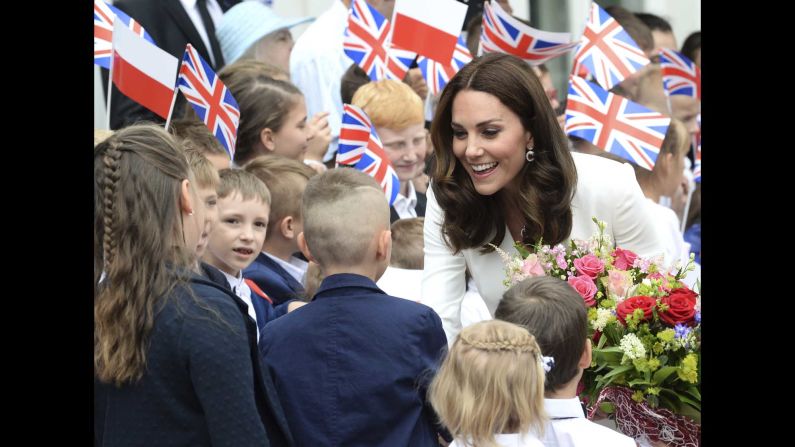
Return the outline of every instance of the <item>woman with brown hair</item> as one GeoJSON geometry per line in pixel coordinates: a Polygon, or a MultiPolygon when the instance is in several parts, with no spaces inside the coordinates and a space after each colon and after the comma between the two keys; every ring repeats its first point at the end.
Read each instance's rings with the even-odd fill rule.
{"type": "Polygon", "coordinates": [[[244,305],[228,290],[192,272],[196,247],[205,224],[204,207],[195,191],[188,162],[173,137],[155,125],[135,125],[116,132],[94,148],[94,196],[95,206],[94,245],[94,367],[95,373],[94,400],[95,446],[119,446],[188,445],[195,446],[228,445],[242,446],[291,445],[292,440],[268,372],[261,367],[256,343],[254,322],[247,319],[244,305]]]}
{"type": "Polygon", "coordinates": [[[608,231],[618,245],[646,257],[661,252],[656,226],[644,212],[644,198],[631,168],[603,158],[569,152],[566,137],[558,124],[546,94],[530,66],[520,59],[506,54],[492,53],[474,60],[457,73],[443,91],[431,130],[436,161],[428,196],[425,224],[425,270],[422,299],[440,315],[450,343],[460,329],[460,307],[465,291],[465,269],[469,270],[492,316],[504,291],[504,265],[490,243],[509,253],[516,253],[513,241],[520,241],[528,247],[542,239],[544,244],[564,243],[571,238],[588,239],[596,229],[591,217],[606,221],[608,231]]]}

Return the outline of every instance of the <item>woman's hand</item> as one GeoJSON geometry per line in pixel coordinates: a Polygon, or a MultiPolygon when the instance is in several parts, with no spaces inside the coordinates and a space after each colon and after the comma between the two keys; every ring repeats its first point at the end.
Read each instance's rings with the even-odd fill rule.
{"type": "Polygon", "coordinates": [[[331,130],[328,121],[329,112],[321,112],[314,115],[308,122],[308,145],[305,160],[315,160],[322,163],[323,158],[328,148],[331,138],[331,130]]]}

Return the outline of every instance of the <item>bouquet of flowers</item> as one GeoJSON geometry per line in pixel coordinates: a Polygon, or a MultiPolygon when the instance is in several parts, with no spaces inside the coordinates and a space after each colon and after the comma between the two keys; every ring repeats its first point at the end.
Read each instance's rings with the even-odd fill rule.
{"type": "Polygon", "coordinates": [[[615,247],[605,231],[605,223],[593,218],[598,230],[589,240],[571,240],[569,247],[543,245],[541,240],[529,250],[519,242],[516,246],[520,257],[512,256],[497,248],[506,265],[506,287],[531,276],[554,276],[568,282],[583,298],[588,307],[589,333],[594,344],[591,368],[584,372],[581,397],[589,403],[589,419],[599,410],[615,416],[616,422],[623,433],[636,438],[665,442],[672,445],[700,445],[700,357],[701,334],[700,295],[680,282],[694,267],[692,259],[686,266],[676,265],[670,269],[663,267],[661,258],[643,259],[630,251],[615,247]]]}

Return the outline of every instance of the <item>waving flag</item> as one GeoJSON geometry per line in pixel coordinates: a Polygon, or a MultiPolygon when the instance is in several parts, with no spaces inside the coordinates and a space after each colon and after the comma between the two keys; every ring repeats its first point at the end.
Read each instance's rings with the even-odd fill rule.
{"type": "Polygon", "coordinates": [[[701,114],[698,114],[696,120],[697,120],[698,130],[694,137],[694,144],[693,146],[695,151],[694,156],[694,168],[693,172],[694,176],[694,180],[698,183],[702,182],[701,181],[701,114]]]}
{"type": "Polygon", "coordinates": [[[463,26],[468,6],[455,0],[397,0],[394,7],[392,40],[395,45],[415,52],[425,57],[436,61],[447,62],[453,58],[457,40],[463,26]]]}
{"type": "Polygon", "coordinates": [[[481,53],[488,53],[498,52],[511,54],[523,59],[534,65],[538,65],[548,60],[566,53],[576,46],[578,42],[572,42],[571,34],[550,32],[535,29],[521,22],[503,10],[496,1],[491,3],[484,3],[483,21],[481,39],[481,53]]]}
{"type": "Polygon", "coordinates": [[[368,116],[361,108],[348,104],[344,104],[343,122],[341,127],[337,158],[337,166],[343,165],[350,166],[375,178],[381,186],[391,207],[399,191],[400,185],[399,179],[368,116]]]}
{"type": "Polygon", "coordinates": [[[662,48],[660,54],[660,61],[663,80],[666,90],[669,95],[685,95],[701,100],[701,70],[696,64],[680,53],[670,49],[662,48]]]}
{"type": "Polygon", "coordinates": [[[595,3],[592,3],[587,23],[579,45],[574,57],[573,73],[579,72],[581,66],[585,67],[602,87],[608,90],[650,62],[643,52],[615,19],[595,3]]]}
{"type": "Polygon", "coordinates": [[[113,31],[113,50],[112,81],[122,93],[163,118],[168,118],[175,90],[175,82],[179,63],[178,59],[140,37],[120,21],[115,21],[113,31]]]}
{"type": "Polygon", "coordinates": [[[621,96],[610,93],[595,84],[575,76],[570,76],[566,115],[565,132],[589,141],[596,146],[651,170],[655,163],[670,121],[669,117],[646,108],[621,96]]]}
{"type": "Polygon", "coordinates": [[[342,122],[338,144],[337,159],[337,165],[354,165],[360,160],[366,146],[370,143],[374,127],[369,118],[363,110],[356,106],[348,104],[343,104],[343,110],[342,122]]]}
{"type": "Polygon", "coordinates": [[[211,67],[198,53],[192,45],[188,44],[185,51],[179,73],[177,85],[199,117],[225,148],[230,158],[234,159],[236,136],[240,118],[239,106],[232,94],[221,81],[211,67]]]}
{"type": "Polygon", "coordinates": [[[445,86],[449,81],[461,68],[472,60],[472,56],[469,51],[462,36],[459,36],[458,42],[455,48],[452,60],[450,64],[442,64],[431,59],[421,56],[417,59],[417,63],[428,86],[430,93],[434,95],[442,91],[445,86]]]}
{"type": "Polygon", "coordinates": [[[343,45],[345,53],[366,72],[372,80],[389,79],[402,80],[416,56],[414,52],[394,47],[391,43],[391,25],[381,14],[363,0],[354,0],[351,4],[343,45]]]}
{"type": "Polygon", "coordinates": [[[113,24],[116,18],[120,19],[131,30],[148,41],[154,44],[153,40],[143,27],[125,13],[117,8],[100,0],[94,0],[94,63],[109,70],[112,53],[112,46],[113,24]]]}

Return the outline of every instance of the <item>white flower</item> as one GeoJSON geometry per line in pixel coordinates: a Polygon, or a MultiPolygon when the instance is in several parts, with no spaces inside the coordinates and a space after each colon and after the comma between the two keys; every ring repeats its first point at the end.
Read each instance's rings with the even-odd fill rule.
{"type": "Polygon", "coordinates": [[[632,360],[642,358],[644,358],[646,354],[645,348],[639,338],[634,333],[628,333],[620,340],[620,348],[628,359],[632,360]]]}
{"type": "Polygon", "coordinates": [[[594,330],[599,331],[603,331],[605,327],[608,323],[612,314],[611,310],[603,308],[597,308],[596,311],[597,314],[595,320],[591,321],[591,324],[594,330]]]}

